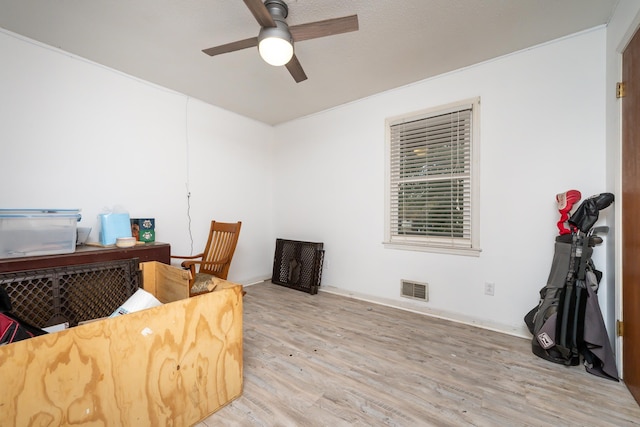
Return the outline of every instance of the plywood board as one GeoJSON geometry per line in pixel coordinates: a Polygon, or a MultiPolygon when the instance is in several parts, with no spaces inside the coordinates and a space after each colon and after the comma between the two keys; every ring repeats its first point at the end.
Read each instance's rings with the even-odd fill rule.
{"type": "Polygon", "coordinates": [[[154,261],[140,263],[140,267],[142,271],[143,283],[143,288],[154,296],[159,300],[164,303],[172,302],[189,297],[189,284],[191,277],[190,271],[154,261]]]}
{"type": "Polygon", "coordinates": [[[189,426],[206,417],[241,394],[243,373],[242,352],[242,286],[231,285],[209,293],[139,312],[94,322],[63,331],[0,347],[0,425],[64,425],[103,426],[112,425],[135,426],[189,426]]]}

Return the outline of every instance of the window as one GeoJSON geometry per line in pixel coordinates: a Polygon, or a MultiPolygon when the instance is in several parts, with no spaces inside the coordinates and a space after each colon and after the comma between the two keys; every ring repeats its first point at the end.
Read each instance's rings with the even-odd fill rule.
{"type": "Polygon", "coordinates": [[[477,255],[479,251],[478,233],[477,172],[478,134],[479,98],[440,108],[386,120],[387,142],[386,229],[385,245],[391,247],[477,255]]]}

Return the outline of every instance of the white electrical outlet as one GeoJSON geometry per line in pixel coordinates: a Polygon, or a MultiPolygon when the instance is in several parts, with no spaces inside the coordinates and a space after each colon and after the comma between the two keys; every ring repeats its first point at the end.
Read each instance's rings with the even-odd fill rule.
{"type": "Polygon", "coordinates": [[[495,283],[491,282],[485,282],[484,287],[484,291],[485,295],[493,296],[495,291],[495,283]]]}

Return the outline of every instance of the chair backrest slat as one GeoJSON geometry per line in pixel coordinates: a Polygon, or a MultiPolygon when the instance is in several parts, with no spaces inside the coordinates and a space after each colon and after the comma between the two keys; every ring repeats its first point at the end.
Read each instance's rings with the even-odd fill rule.
{"type": "Polygon", "coordinates": [[[201,273],[211,274],[223,279],[227,279],[229,268],[236,248],[241,226],[241,222],[233,223],[225,223],[212,221],[208,241],[204,251],[199,271],[201,273]]]}

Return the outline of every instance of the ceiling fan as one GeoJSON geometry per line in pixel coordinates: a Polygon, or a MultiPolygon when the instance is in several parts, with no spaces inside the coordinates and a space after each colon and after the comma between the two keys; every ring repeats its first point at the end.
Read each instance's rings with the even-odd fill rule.
{"type": "Polygon", "coordinates": [[[358,17],[354,15],[297,25],[289,27],[286,22],[288,7],[284,0],[265,0],[263,4],[261,0],[243,0],[261,27],[259,36],[205,49],[202,51],[211,56],[222,54],[257,46],[261,56],[264,60],[272,65],[279,66],[284,65],[297,83],[308,79],[293,50],[293,43],[301,41],[354,31],[358,31],[358,17]]]}

